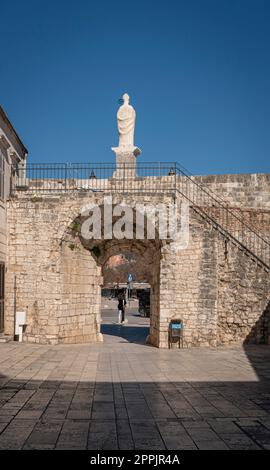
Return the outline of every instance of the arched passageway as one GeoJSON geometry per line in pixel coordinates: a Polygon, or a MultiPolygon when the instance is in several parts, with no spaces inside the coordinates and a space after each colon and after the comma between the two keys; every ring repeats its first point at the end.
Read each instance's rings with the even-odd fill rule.
{"type": "Polygon", "coordinates": [[[155,283],[154,268],[154,261],[147,248],[143,254],[137,250],[129,251],[124,250],[109,257],[102,267],[103,283],[101,293],[101,330],[105,341],[117,342],[129,342],[143,344],[149,341],[150,323],[156,314],[151,307],[155,295],[151,295],[152,291],[152,287],[155,283]],[[125,304],[123,315],[118,309],[119,299],[123,299],[125,304]]]}
{"type": "MultiPolygon", "coordinates": [[[[70,330],[74,331],[74,324],[78,321],[78,314],[81,318],[78,334],[84,336],[86,341],[89,336],[89,341],[102,340],[102,333],[109,332],[102,326],[101,309],[102,311],[101,296],[102,287],[106,286],[106,268],[108,264],[108,260],[123,253],[128,253],[136,259],[136,278],[140,272],[145,279],[150,288],[150,310],[149,321],[141,322],[141,326],[144,330],[133,331],[131,338],[139,342],[143,342],[147,339],[148,344],[159,346],[160,272],[160,240],[156,239],[119,239],[113,238],[108,240],[100,239],[85,239],[82,234],[83,217],[77,217],[68,228],[62,240],[62,261],[61,272],[62,286],[65,293],[66,311],[73,310],[75,315],[74,323],[70,322],[70,330]]],[[[70,335],[69,327],[64,323],[63,331],[70,335]]],[[[117,316],[117,302],[115,302],[115,321],[117,316]]],[[[111,332],[115,331],[118,335],[118,330],[111,328],[111,332]]],[[[137,312],[133,311],[133,321],[137,312]]],[[[125,330],[128,338],[128,330],[125,330]]]]}
{"type": "MultiPolygon", "coordinates": [[[[269,342],[268,312],[269,294],[269,274],[232,244],[224,244],[224,238],[199,216],[191,212],[189,222],[189,242],[185,249],[177,251],[169,240],[150,239],[137,237],[110,239],[98,235],[90,240],[82,240],[80,234],[83,221],[82,208],[91,204],[103,206],[105,198],[104,193],[88,192],[62,194],[57,196],[53,194],[40,197],[21,191],[9,203],[7,218],[9,237],[9,253],[7,263],[5,287],[5,334],[14,335],[15,311],[26,311],[27,323],[24,333],[24,341],[43,344],[76,343],[91,343],[102,340],[100,333],[101,289],[104,282],[103,267],[109,257],[125,251],[141,254],[145,264],[152,263],[151,343],[161,348],[168,348],[168,330],[171,319],[182,319],[184,326],[184,347],[212,346],[250,341],[269,342]],[[246,296],[247,289],[251,294],[246,296]]],[[[134,204],[160,203],[169,204],[169,198],[143,194],[115,196],[114,203],[124,200],[131,208],[134,204]]]]}

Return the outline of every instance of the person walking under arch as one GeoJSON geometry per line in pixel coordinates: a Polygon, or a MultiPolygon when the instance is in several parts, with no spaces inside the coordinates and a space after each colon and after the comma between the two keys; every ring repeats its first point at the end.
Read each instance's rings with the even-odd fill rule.
{"type": "Polygon", "coordinates": [[[125,291],[121,290],[118,295],[118,322],[119,324],[124,323],[125,319],[125,313],[126,301],[125,297],[124,292],[125,291]]]}

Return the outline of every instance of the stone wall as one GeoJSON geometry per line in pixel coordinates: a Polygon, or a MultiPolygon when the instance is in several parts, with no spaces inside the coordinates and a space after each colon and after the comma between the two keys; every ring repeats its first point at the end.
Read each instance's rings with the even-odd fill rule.
{"type": "Polygon", "coordinates": [[[196,176],[192,177],[197,183],[205,185],[205,187],[210,189],[228,202],[231,207],[249,208],[258,209],[265,209],[270,210],[270,174],[260,173],[262,174],[222,174],[218,175],[196,176]]]}
{"type": "Polygon", "coordinates": [[[8,204],[8,229],[9,233],[8,244],[8,257],[6,279],[5,333],[13,335],[14,329],[14,311],[27,311],[27,319],[26,337],[28,341],[57,343],[58,329],[57,318],[61,305],[60,262],[59,253],[55,248],[59,242],[55,223],[57,217],[54,212],[52,202],[43,204],[29,199],[12,199],[8,204]]]}
{"type": "MultiPolygon", "coordinates": [[[[100,333],[100,306],[101,298],[100,287],[102,283],[101,268],[109,256],[120,252],[124,249],[139,251],[149,265],[153,264],[154,275],[152,280],[155,285],[159,270],[159,254],[154,242],[143,242],[128,241],[123,243],[111,240],[104,247],[100,240],[94,241],[95,248],[100,247],[100,259],[95,258],[88,248],[82,245],[78,236],[78,232],[73,230],[74,221],[78,222],[78,218],[83,208],[92,201],[102,205],[102,195],[82,195],[72,194],[38,196],[30,195],[26,192],[22,192],[8,202],[8,220],[9,242],[6,284],[6,301],[5,334],[13,334],[15,311],[27,311],[27,325],[24,335],[24,340],[30,342],[55,344],[61,342],[90,342],[102,340],[100,333]]],[[[150,323],[153,342],[158,345],[159,286],[154,285],[152,292],[152,313],[150,323]]]]}
{"type": "Polygon", "coordinates": [[[100,267],[98,267],[90,252],[83,248],[81,244],[75,244],[64,241],[61,246],[61,308],[58,315],[57,322],[59,327],[58,338],[59,342],[77,343],[86,342],[96,342],[99,338],[101,293],[100,288],[101,282],[100,267]]]}
{"type": "MultiPolygon", "coordinates": [[[[230,242],[226,243],[218,231],[191,208],[189,221],[190,239],[187,248],[183,250],[173,251],[170,242],[122,240],[103,241],[95,240],[88,246],[81,243],[78,231],[74,229],[80,219],[83,207],[92,202],[103,206],[103,192],[64,193],[57,195],[35,195],[23,190],[14,195],[8,203],[8,225],[9,239],[6,288],[6,316],[5,333],[13,334],[14,310],[27,310],[27,325],[24,337],[25,341],[45,343],[100,341],[100,287],[102,283],[101,268],[110,256],[120,253],[124,250],[138,252],[152,268],[151,292],[150,342],[156,346],[168,347],[168,325],[171,318],[180,318],[184,324],[184,346],[211,346],[248,341],[262,341],[262,329],[267,324],[269,295],[269,274],[253,260],[248,257],[230,242]]],[[[245,194],[244,181],[239,191],[239,201],[233,211],[242,215],[265,237],[269,237],[270,212],[256,192],[252,203],[250,186],[253,178],[251,174],[247,179],[245,194]]],[[[150,192],[114,194],[114,204],[123,200],[128,204],[135,202],[157,204],[161,202],[168,204],[172,202],[172,196],[165,193],[155,193],[150,192]]],[[[227,179],[227,193],[233,197],[237,181],[227,179]]],[[[227,228],[236,229],[235,221],[229,220],[227,228]]],[[[266,176],[259,179],[261,187],[269,181],[266,176]]]]}
{"type": "Polygon", "coordinates": [[[161,327],[162,347],[168,347],[168,324],[171,319],[182,319],[184,326],[184,346],[215,346],[217,334],[217,302],[216,239],[217,235],[215,231],[191,212],[189,242],[188,247],[175,253],[170,251],[169,247],[164,252],[161,259],[160,288],[161,294],[160,298],[161,312],[160,317],[161,327]]]}
{"type": "Polygon", "coordinates": [[[269,273],[255,263],[244,253],[231,244],[224,246],[224,240],[219,239],[218,246],[218,263],[217,270],[218,276],[217,309],[218,313],[217,324],[217,344],[244,343],[270,344],[270,280],[269,273]]]}
{"type": "Polygon", "coordinates": [[[74,197],[72,202],[70,198],[54,197],[39,198],[23,194],[19,197],[11,199],[8,204],[8,222],[9,238],[6,283],[5,334],[13,334],[14,328],[14,311],[27,311],[27,325],[24,336],[25,341],[40,343],[76,342],[100,340],[99,329],[99,306],[100,298],[99,291],[101,282],[100,271],[89,253],[78,245],[72,249],[66,231],[73,217],[74,205],[76,215],[79,210],[81,202],[80,198],[74,197]]]}
{"type": "Polygon", "coordinates": [[[71,190],[106,191],[110,193],[128,193],[132,190],[138,193],[142,191],[148,191],[152,194],[159,192],[161,194],[167,191],[174,191],[175,187],[185,192],[194,195],[193,190],[194,186],[193,181],[211,191],[228,203],[230,207],[236,207],[250,209],[261,209],[270,210],[270,174],[223,174],[219,175],[193,176],[189,178],[177,175],[173,176],[139,177],[135,177],[126,175],[125,180],[121,177],[117,178],[102,179],[102,178],[93,179],[47,180],[29,180],[24,178],[16,182],[21,186],[28,186],[33,193],[41,191],[56,190],[63,191],[65,188],[71,190]]]}

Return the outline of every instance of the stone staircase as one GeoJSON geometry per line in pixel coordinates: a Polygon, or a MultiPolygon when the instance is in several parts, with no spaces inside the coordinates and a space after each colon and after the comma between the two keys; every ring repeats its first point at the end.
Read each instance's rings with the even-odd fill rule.
{"type": "Polygon", "coordinates": [[[263,236],[256,231],[256,229],[246,222],[239,212],[236,214],[226,201],[207,187],[194,180],[192,176],[188,174],[180,168],[176,167],[176,182],[175,187],[176,191],[180,196],[188,201],[193,211],[198,214],[214,227],[224,238],[226,242],[231,242],[235,245],[249,257],[266,271],[270,273],[270,237],[268,242],[263,236]]]}

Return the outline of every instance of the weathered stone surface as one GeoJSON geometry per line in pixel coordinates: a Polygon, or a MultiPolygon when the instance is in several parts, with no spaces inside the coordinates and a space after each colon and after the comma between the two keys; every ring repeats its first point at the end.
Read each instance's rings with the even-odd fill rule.
{"type": "MultiPolygon", "coordinates": [[[[230,242],[225,242],[224,237],[196,212],[191,209],[189,225],[190,233],[188,247],[175,253],[168,242],[157,240],[96,240],[88,244],[82,243],[79,235],[83,207],[92,202],[102,207],[104,192],[73,193],[37,195],[26,191],[19,193],[9,201],[7,213],[9,239],[6,281],[6,316],[5,333],[12,334],[14,321],[14,301],[18,310],[27,310],[27,325],[24,336],[24,341],[45,344],[92,342],[103,340],[100,331],[100,287],[102,283],[102,268],[109,257],[124,251],[138,252],[152,272],[151,293],[150,342],[156,346],[168,348],[168,324],[172,318],[180,318],[184,324],[184,346],[213,346],[248,341],[269,343],[269,273],[230,242]],[[15,276],[17,289],[15,298],[14,286],[15,276]]],[[[232,209],[255,227],[260,234],[269,239],[270,212],[267,200],[258,196],[259,192],[269,195],[269,180],[266,175],[235,175],[231,177],[196,177],[233,199],[235,191],[241,188],[242,199],[237,200],[238,206],[232,209]],[[256,190],[251,202],[252,188],[256,190]]],[[[152,192],[142,192],[119,194],[112,193],[113,203],[172,204],[171,194],[153,192],[156,178],[145,178],[135,183],[145,189],[147,183],[152,192]]],[[[236,218],[226,219],[226,227],[233,232],[238,229],[236,218]]],[[[223,213],[218,214],[212,206],[209,210],[223,221],[223,213]]],[[[108,186],[113,185],[113,180],[108,181],[108,186]]]]}
{"type": "MultiPolygon", "coordinates": [[[[11,343],[0,344],[0,449],[139,449],[180,449],[269,449],[270,435],[269,372],[270,352],[268,347],[252,345],[211,348],[197,348],[178,350],[158,350],[134,341],[132,329],[122,325],[120,336],[114,336],[112,318],[104,315],[104,343],[71,345],[39,345],[11,343]]],[[[142,332],[138,334],[144,336],[148,320],[129,314],[129,324],[142,332]]]]}

